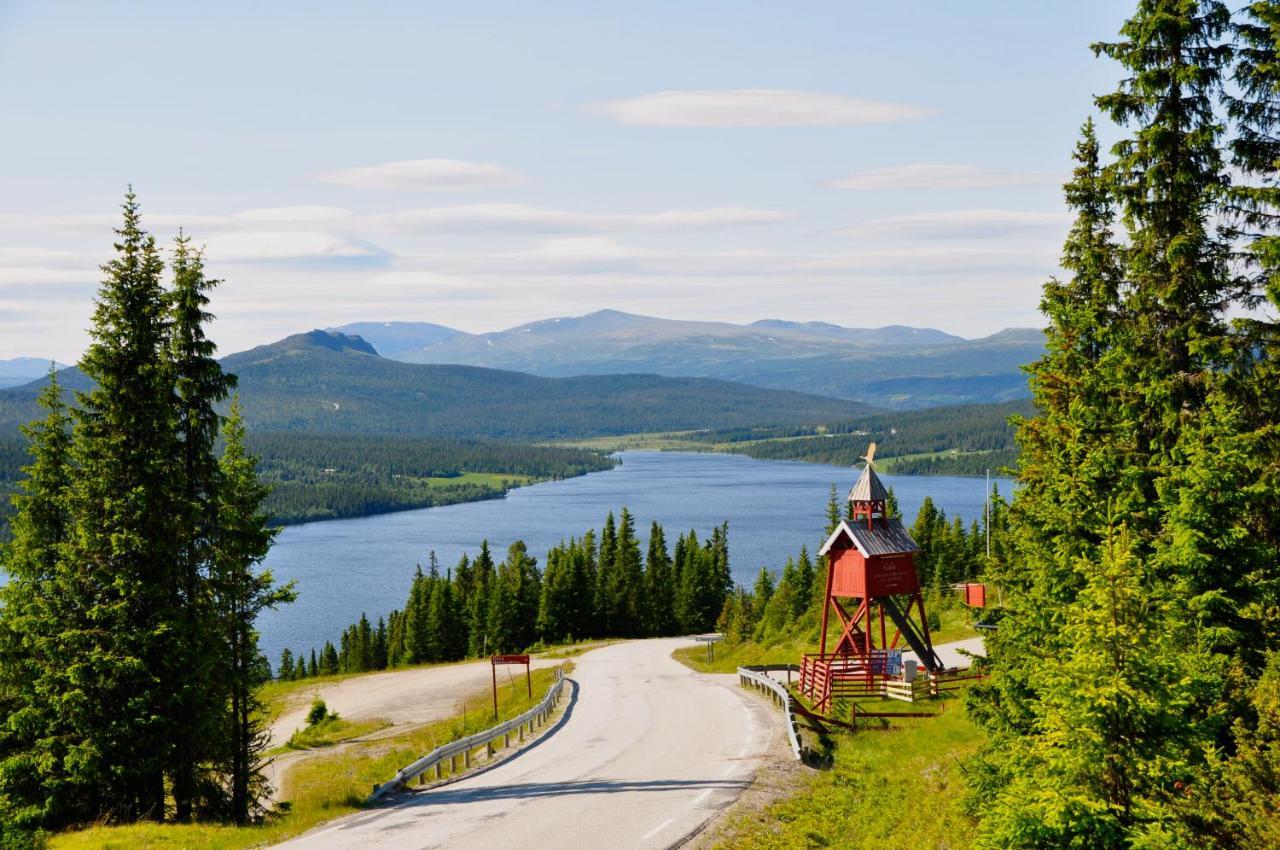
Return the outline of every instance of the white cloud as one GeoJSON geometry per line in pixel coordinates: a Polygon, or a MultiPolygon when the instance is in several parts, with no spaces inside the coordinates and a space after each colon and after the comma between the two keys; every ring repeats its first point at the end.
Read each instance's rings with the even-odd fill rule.
{"type": "Polygon", "coordinates": [[[831,181],[829,185],[834,188],[854,190],[918,189],[949,190],[1051,184],[1063,181],[1063,175],[1050,171],[1025,171],[984,169],[973,165],[955,164],[911,164],[863,171],[831,181]]]}
{"type": "Polygon", "coordinates": [[[772,89],[741,89],[737,90],[703,90],[669,91],[593,104],[588,108],[607,115],[624,124],[670,127],[771,127],[855,125],[892,123],[923,118],[928,112],[916,105],[856,99],[845,96],[818,92],[772,89]]]}
{"type": "Polygon", "coordinates": [[[1071,220],[1070,214],[1065,212],[1024,211],[992,209],[975,209],[912,214],[875,219],[838,231],[837,234],[857,238],[881,239],[888,238],[935,240],[958,239],[982,239],[1034,235],[1050,236],[1064,234],[1071,220]]]}
{"type": "Polygon", "coordinates": [[[797,280],[872,274],[893,278],[915,275],[943,279],[966,273],[1023,274],[1035,280],[1057,268],[1057,245],[1048,241],[1012,245],[983,241],[976,244],[899,245],[869,250],[818,253],[751,250],[709,252],[637,249],[606,237],[577,237],[551,240],[532,249],[514,252],[399,255],[400,264],[474,280],[488,276],[532,278],[543,275],[563,275],[561,282],[567,286],[573,275],[624,274],[659,277],[676,281],[737,278],[774,279],[784,292],[797,280]]]}
{"type": "Polygon", "coordinates": [[[795,218],[792,214],[770,210],[743,208],[720,208],[635,214],[581,213],[540,208],[516,204],[481,204],[409,210],[373,217],[374,225],[385,225],[397,230],[425,232],[459,232],[506,231],[544,233],[641,230],[646,231],[704,231],[780,222],[795,218]]]}
{"type": "Polygon", "coordinates": [[[351,211],[343,207],[319,205],[297,205],[245,210],[234,215],[235,219],[249,222],[292,223],[328,223],[349,219],[352,215],[351,211]]]}
{"type": "Polygon", "coordinates": [[[59,268],[43,266],[0,266],[0,287],[9,287],[62,284],[80,284],[96,282],[99,274],[95,268],[59,268]]]}
{"type": "Polygon", "coordinates": [[[262,232],[231,233],[212,237],[205,243],[206,255],[213,262],[242,262],[296,260],[370,260],[386,257],[386,252],[371,244],[332,234],[310,231],[262,232]]]}
{"type": "Polygon", "coordinates": [[[400,161],[321,173],[317,178],[323,181],[356,188],[420,190],[446,190],[473,189],[512,185],[521,182],[520,176],[496,164],[439,158],[400,161]]]}

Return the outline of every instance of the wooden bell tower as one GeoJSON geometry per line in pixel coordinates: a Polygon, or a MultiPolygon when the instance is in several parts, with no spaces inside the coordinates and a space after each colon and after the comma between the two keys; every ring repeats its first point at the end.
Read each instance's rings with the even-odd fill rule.
{"type": "Polygon", "coordinates": [[[885,681],[902,675],[902,642],[914,652],[920,664],[932,673],[942,672],[942,665],[933,649],[914,556],[920,549],[898,519],[886,516],[887,491],[874,470],[875,443],[870,444],[862,473],[849,495],[850,519],[839,524],[820,551],[827,563],[825,600],[822,612],[819,653],[803,657],[800,690],[814,701],[817,711],[828,711],[833,698],[879,694],[885,681]],[[833,647],[828,648],[829,617],[834,610],[840,633],[833,647]]]}

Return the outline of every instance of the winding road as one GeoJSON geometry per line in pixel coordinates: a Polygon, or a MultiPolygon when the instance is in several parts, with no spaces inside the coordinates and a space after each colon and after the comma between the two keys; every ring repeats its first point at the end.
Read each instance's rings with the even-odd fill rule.
{"type": "Polygon", "coordinates": [[[619,643],[588,652],[576,660],[573,689],[562,718],[545,736],[511,758],[438,789],[407,795],[395,804],[339,819],[279,846],[312,850],[356,848],[520,848],[524,850],[559,847],[666,848],[699,830],[748,785],[781,721],[771,705],[737,688],[737,675],[697,675],[670,657],[673,649],[693,643],[685,638],[619,643]]]}

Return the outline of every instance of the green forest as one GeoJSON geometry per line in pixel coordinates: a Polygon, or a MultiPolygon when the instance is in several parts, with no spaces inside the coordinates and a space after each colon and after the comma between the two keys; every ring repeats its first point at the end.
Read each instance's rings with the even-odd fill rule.
{"type": "Polygon", "coordinates": [[[883,412],[821,426],[763,427],[712,430],[680,436],[683,440],[761,459],[794,460],[848,466],[858,463],[869,441],[877,442],[877,457],[883,470],[899,474],[975,475],[1012,469],[1017,460],[1016,424],[1019,419],[1034,414],[1035,408],[1030,399],[1002,403],[967,405],[898,412],[883,412]]]}
{"type": "MultiPolygon", "coordinates": [[[[512,487],[540,481],[561,479],[612,468],[614,461],[598,452],[506,442],[434,438],[291,434],[261,432],[248,434],[245,445],[258,458],[260,479],[270,487],[265,506],[273,524],[285,525],[303,522],[351,517],[500,497],[512,487]]],[[[16,491],[29,457],[22,439],[0,439],[0,540],[4,539],[11,507],[10,496],[16,491]]]]}
{"type": "Polygon", "coordinates": [[[1113,41],[1093,44],[1093,52],[1119,66],[1120,83],[1094,100],[1103,126],[1086,119],[1075,144],[1073,171],[1063,190],[1074,219],[1061,252],[1063,275],[1043,285],[1041,308],[1048,321],[1046,354],[1028,368],[1037,413],[1017,422],[1019,491],[1009,510],[1010,556],[991,566],[986,575],[1003,593],[1003,618],[987,645],[989,678],[970,691],[967,709],[987,739],[964,769],[977,848],[1111,848],[1276,847],[1280,837],[1280,331],[1280,2],[1253,2],[1234,14],[1217,0],[1141,0],[1113,41]]]}
{"type": "Polygon", "coordinates": [[[261,479],[271,488],[265,505],[275,523],[283,524],[365,515],[499,497],[512,487],[537,481],[566,478],[611,468],[615,462],[597,452],[491,441],[388,437],[326,436],[296,434],[260,433],[249,436],[248,447],[258,456],[261,479]]]}
{"type": "Polygon", "coordinates": [[[643,552],[632,515],[624,506],[616,518],[611,511],[600,530],[587,530],[549,550],[542,568],[520,540],[511,545],[502,561],[496,564],[487,542],[443,573],[432,552],[426,570],[418,566],[404,607],[373,623],[365,615],[342,631],[337,644],[283,651],[275,670],[285,680],[456,660],[587,638],[656,637],[709,631],[721,615],[731,587],[727,525],[716,528],[701,542],[693,530],[679,536],[670,549],[662,526],[652,522],[643,552]]]}

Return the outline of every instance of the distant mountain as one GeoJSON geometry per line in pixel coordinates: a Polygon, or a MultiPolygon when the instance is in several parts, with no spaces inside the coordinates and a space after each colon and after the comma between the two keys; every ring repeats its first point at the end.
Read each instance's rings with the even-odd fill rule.
{"type": "MultiPolygon", "coordinates": [[[[256,431],[542,440],[653,431],[797,425],[846,421],[869,410],[864,404],[800,393],[758,388],[713,379],[673,378],[639,374],[550,378],[470,366],[404,363],[379,356],[362,337],[316,330],[229,356],[222,361],[225,368],[239,376],[239,390],[249,426],[256,431]]],[[[36,416],[35,398],[41,382],[0,391],[0,428],[7,430],[36,416]]],[[[82,387],[87,381],[73,368],[59,376],[68,387],[82,387]]]]}
{"type": "MultiPolygon", "coordinates": [[[[1038,329],[1008,329],[986,338],[969,340],[932,329],[895,326],[871,329],[849,328],[822,322],[791,322],[769,318],[749,325],[671,320],[605,310],[583,316],[544,320],[489,334],[451,333],[442,337],[427,331],[398,354],[374,341],[382,355],[416,363],[451,363],[513,370],[545,376],[645,373],[669,376],[715,378],[753,385],[863,401],[876,406],[905,409],[954,404],[1003,401],[1028,396],[1026,379],[1019,367],[1039,357],[1045,343],[1038,329]]],[[[345,326],[341,331],[350,333],[358,326],[345,326]]]]}
{"type": "Polygon", "coordinates": [[[931,344],[964,343],[964,338],[929,328],[919,328],[896,325],[877,328],[848,328],[820,321],[798,322],[771,319],[752,322],[748,327],[757,328],[771,332],[782,331],[810,334],[871,346],[893,346],[931,344]]]}
{"type": "Polygon", "coordinates": [[[423,322],[358,322],[327,330],[361,337],[376,349],[377,353],[385,357],[412,362],[417,353],[434,347],[454,337],[469,335],[461,331],[435,324],[423,322]]]}
{"type": "MultiPolygon", "coordinates": [[[[51,360],[43,358],[21,357],[7,360],[0,360],[0,388],[16,386],[30,382],[45,375],[49,369],[51,360]]],[[[66,368],[63,364],[54,364],[57,369],[66,368]]]]}

